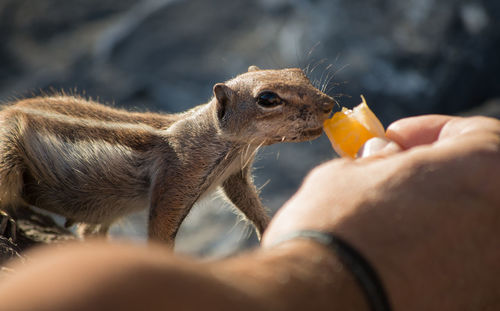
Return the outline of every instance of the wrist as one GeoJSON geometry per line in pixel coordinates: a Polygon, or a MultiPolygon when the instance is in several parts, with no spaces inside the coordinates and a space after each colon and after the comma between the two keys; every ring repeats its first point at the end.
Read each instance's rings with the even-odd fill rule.
{"type": "Polygon", "coordinates": [[[371,310],[376,311],[390,311],[391,309],[387,294],[379,276],[370,262],[353,246],[337,235],[327,231],[309,230],[300,230],[294,232],[287,236],[285,236],[277,243],[282,243],[289,240],[302,239],[309,240],[326,247],[339,258],[341,262],[349,271],[354,277],[357,283],[360,287],[371,310]]]}
{"type": "Polygon", "coordinates": [[[234,286],[238,286],[247,293],[252,293],[255,299],[261,301],[272,310],[330,310],[334,309],[345,310],[369,310],[362,291],[352,274],[336,254],[327,247],[312,241],[296,239],[284,242],[271,248],[257,250],[251,256],[245,256],[246,260],[229,260],[221,265],[223,269],[230,270],[233,278],[234,286]],[[235,274],[242,277],[234,278],[235,274]]]}

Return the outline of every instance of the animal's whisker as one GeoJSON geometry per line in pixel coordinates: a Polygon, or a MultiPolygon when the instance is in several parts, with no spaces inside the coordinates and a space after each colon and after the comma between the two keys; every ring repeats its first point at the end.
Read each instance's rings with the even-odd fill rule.
{"type": "Polygon", "coordinates": [[[309,75],[312,75],[317,68],[328,60],[327,58],[324,58],[316,62],[312,68],[309,73],[309,75]]]}
{"type": "Polygon", "coordinates": [[[259,148],[263,146],[264,142],[261,142],[255,149],[252,153],[250,157],[248,157],[248,158],[242,167],[244,168],[247,167],[247,166],[253,159],[257,152],[258,152],[259,148]]]}
{"type": "Polygon", "coordinates": [[[334,75],[333,73],[332,75],[331,69],[333,65],[331,62],[325,69],[322,74],[321,79],[322,81],[320,90],[323,92],[331,79],[334,75]],[[327,73],[326,76],[324,76],[325,72],[327,73]],[[324,81],[323,79],[324,77],[324,81]]]}
{"type": "Polygon", "coordinates": [[[263,184],[256,190],[260,193],[263,188],[270,183],[271,179],[267,179],[264,183],[265,184],[263,184]]]}

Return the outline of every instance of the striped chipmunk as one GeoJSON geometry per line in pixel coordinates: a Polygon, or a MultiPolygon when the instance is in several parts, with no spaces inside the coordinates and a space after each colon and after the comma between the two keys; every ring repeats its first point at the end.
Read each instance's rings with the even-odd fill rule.
{"type": "Polygon", "coordinates": [[[248,71],[224,83],[216,83],[213,88],[213,98],[207,103],[178,114],[141,113],[112,108],[84,98],[63,95],[39,97],[20,100],[6,105],[0,110],[0,208],[15,219],[16,210],[33,206],[65,216],[68,224],[79,223],[79,233],[85,236],[105,234],[113,222],[132,212],[149,208],[148,238],[173,245],[180,224],[197,201],[220,186],[227,197],[254,225],[260,237],[270,220],[260,200],[251,175],[251,166],[258,147],[281,142],[297,142],[315,139],[321,135],[323,122],[330,115],[335,101],[312,85],[301,69],[262,70],[252,65],[248,71]]]}

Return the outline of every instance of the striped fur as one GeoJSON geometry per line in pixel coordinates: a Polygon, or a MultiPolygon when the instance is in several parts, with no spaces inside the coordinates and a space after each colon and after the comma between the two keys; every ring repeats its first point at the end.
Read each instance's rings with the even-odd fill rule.
{"type": "Polygon", "coordinates": [[[216,94],[211,101],[180,114],[159,114],[130,112],[105,106],[87,99],[64,95],[26,99],[6,106],[0,111],[0,208],[14,214],[19,207],[35,206],[60,214],[70,221],[87,224],[84,233],[104,233],[115,220],[131,212],[150,208],[149,238],[172,243],[180,225],[194,203],[201,197],[221,186],[229,199],[255,224],[260,235],[270,222],[252,181],[250,169],[255,153],[260,146],[281,141],[299,141],[319,137],[318,129],[326,117],[325,106],[333,107],[333,100],[313,87],[298,68],[281,70],[248,72],[225,83],[222,93],[216,94]],[[255,93],[263,89],[274,90],[287,100],[287,105],[271,111],[255,105],[255,93]]]}

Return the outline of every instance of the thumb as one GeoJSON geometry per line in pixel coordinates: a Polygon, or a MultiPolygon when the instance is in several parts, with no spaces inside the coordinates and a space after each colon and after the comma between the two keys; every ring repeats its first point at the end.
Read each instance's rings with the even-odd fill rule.
{"type": "Polygon", "coordinates": [[[365,142],[365,143],[360,149],[357,154],[357,158],[364,158],[375,155],[380,156],[384,156],[399,152],[403,149],[396,143],[386,138],[374,137],[365,142]]]}

